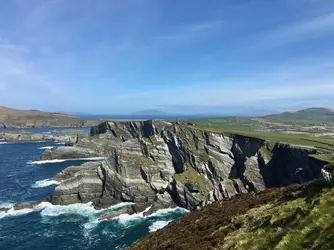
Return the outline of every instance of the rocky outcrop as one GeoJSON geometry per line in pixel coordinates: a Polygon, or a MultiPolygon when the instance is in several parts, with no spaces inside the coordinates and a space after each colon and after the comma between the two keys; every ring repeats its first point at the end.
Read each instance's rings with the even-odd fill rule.
{"type": "Polygon", "coordinates": [[[192,210],[223,199],[227,199],[237,194],[261,191],[269,187],[278,187],[295,183],[299,183],[321,177],[322,164],[307,156],[316,153],[315,149],[295,147],[279,143],[269,144],[263,140],[244,136],[215,133],[208,132],[186,124],[161,121],[145,121],[143,122],[105,122],[92,128],[88,138],[81,138],[71,147],[65,147],[52,151],[46,151],[41,159],[55,159],[60,157],[71,158],[80,158],[96,156],[104,156],[105,160],[93,163],[87,163],[79,167],[71,167],[58,174],[55,179],[61,181],[51,198],[52,204],[68,204],[76,202],[94,201],[95,207],[105,207],[120,202],[133,202],[140,205],[152,205],[148,213],[164,207],[179,206],[192,210]]]}
{"type": "Polygon", "coordinates": [[[78,147],[63,146],[58,148],[54,150],[48,149],[43,152],[42,156],[35,160],[36,161],[54,160],[69,159],[82,159],[96,157],[101,157],[101,154],[92,150],[84,148],[78,147]]]}
{"type": "Polygon", "coordinates": [[[19,132],[6,132],[0,133],[0,139],[1,139],[7,142],[29,142],[50,141],[54,141],[67,143],[72,144],[76,143],[78,140],[78,136],[76,135],[61,135],[43,134],[26,132],[22,132],[18,131],[19,132]]]}
{"type": "Polygon", "coordinates": [[[102,196],[104,184],[100,178],[98,172],[101,171],[101,162],[88,162],[78,167],[71,167],[67,168],[60,173],[54,177],[54,180],[61,182],[61,185],[57,187],[51,197],[51,202],[54,204],[60,204],[64,205],[83,202],[84,203],[97,199],[102,196]]]}

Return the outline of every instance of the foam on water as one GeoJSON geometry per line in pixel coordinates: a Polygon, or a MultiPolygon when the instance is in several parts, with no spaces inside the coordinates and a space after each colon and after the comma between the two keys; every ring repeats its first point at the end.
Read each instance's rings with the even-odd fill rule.
{"type": "Polygon", "coordinates": [[[15,204],[14,203],[6,202],[1,202],[0,204],[0,208],[12,208],[15,204]]]}
{"type": "Polygon", "coordinates": [[[128,214],[122,214],[114,218],[113,219],[113,220],[117,220],[119,224],[121,224],[123,226],[129,226],[127,225],[134,223],[132,222],[140,221],[144,219],[145,219],[144,213],[148,211],[151,207],[151,206],[147,208],[143,211],[143,212],[135,214],[130,215],[128,214]]]}
{"type": "Polygon", "coordinates": [[[52,185],[59,185],[60,183],[60,182],[48,179],[43,180],[37,181],[36,180],[35,184],[32,185],[32,188],[41,188],[46,187],[52,185]]]}
{"type": "Polygon", "coordinates": [[[15,216],[19,216],[23,215],[42,210],[44,207],[39,205],[32,208],[27,208],[16,210],[14,210],[14,207],[10,208],[7,212],[0,212],[0,219],[4,218],[5,217],[15,216]]]}
{"type": "Polygon", "coordinates": [[[87,158],[82,158],[64,159],[56,159],[52,160],[36,161],[30,161],[26,163],[32,165],[37,165],[53,163],[59,163],[69,161],[94,161],[103,160],[106,158],[104,157],[91,157],[87,158]]]}
{"type": "Polygon", "coordinates": [[[53,217],[66,214],[74,214],[83,216],[88,217],[98,212],[98,210],[95,210],[93,206],[92,207],[92,202],[81,204],[82,203],[67,205],[54,205],[50,203],[46,202],[42,202],[42,203],[37,206],[39,206],[44,208],[41,212],[41,216],[46,216],[53,217]]]}
{"type": "Polygon", "coordinates": [[[46,202],[42,202],[36,207],[40,207],[44,208],[41,213],[42,216],[46,216],[53,217],[66,214],[73,214],[80,215],[86,217],[92,217],[96,215],[98,215],[106,211],[107,210],[116,210],[123,207],[130,205],[134,203],[120,203],[118,204],[105,209],[97,210],[92,206],[92,202],[86,203],[79,203],[67,205],[54,205],[50,203],[46,202]]]}
{"type": "Polygon", "coordinates": [[[0,144],[7,144],[9,142],[0,141],[0,144]]]}
{"type": "Polygon", "coordinates": [[[149,217],[162,217],[170,213],[177,212],[183,213],[187,213],[190,211],[184,208],[178,207],[174,207],[176,208],[172,208],[160,209],[156,212],[148,216],[149,217]]]}
{"type": "Polygon", "coordinates": [[[53,146],[47,146],[39,148],[41,150],[49,149],[53,149],[55,147],[53,146]]]}
{"type": "Polygon", "coordinates": [[[150,227],[149,225],[149,232],[154,232],[168,225],[171,221],[172,220],[168,221],[164,221],[160,220],[162,221],[157,221],[152,223],[150,227]]]}

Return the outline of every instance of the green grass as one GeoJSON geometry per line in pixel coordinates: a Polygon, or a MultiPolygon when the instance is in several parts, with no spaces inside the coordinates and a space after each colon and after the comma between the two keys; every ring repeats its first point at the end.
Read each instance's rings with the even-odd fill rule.
{"type": "Polygon", "coordinates": [[[243,227],[227,236],[219,249],[243,249],[247,250],[268,249],[296,250],[303,249],[333,249],[334,245],[333,239],[334,235],[334,220],[332,219],[334,215],[333,204],[334,206],[334,189],[327,187],[320,187],[311,191],[311,195],[297,197],[291,201],[268,204],[248,211],[246,214],[233,218],[233,224],[241,223],[243,227]],[[315,201],[318,201],[316,205],[313,205],[315,201]]]}
{"type": "Polygon", "coordinates": [[[262,139],[268,142],[274,143],[277,142],[292,144],[299,146],[309,146],[317,148],[322,150],[329,151],[334,151],[333,140],[330,139],[320,138],[315,139],[315,138],[308,135],[289,134],[278,132],[270,132],[250,130],[229,127],[213,126],[203,125],[197,124],[199,125],[188,127],[197,130],[218,133],[233,134],[262,139]]]}
{"type": "Polygon", "coordinates": [[[22,130],[18,130],[14,131],[9,131],[8,133],[13,134],[17,134],[20,135],[18,134],[23,135],[32,135],[33,133],[33,132],[22,130]]]}
{"type": "Polygon", "coordinates": [[[310,154],[309,156],[322,161],[325,162],[329,163],[334,162],[334,154],[310,154]]]}
{"type": "Polygon", "coordinates": [[[140,155],[132,154],[122,154],[122,156],[121,157],[125,159],[129,159],[136,162],[139,165],[149,166],[154,164],[153,160],[144,156],[140,155]]]}
{"type": "Polygon", "coordinates": [[[261,147],[259,151],[262,157],[265,161],[267,163],[271,161],[272,157],[272,151],[268,149],[268,147],[266,146],[262,146],[264,147],[261,147]]]}
{"type": "Polygon", "coordinates": [[[176,174],[175,177],[176,180],[184,184],[188,183],[193,185],[199,188],[200,189],[200,193],[204,195],[208,193],[211,189],[211,187],[210,185],[204,177],[198,174],[198,172],[193,168],[189,166],[188,166],[186,170],[182,173],[180,174],[176,174]]]}

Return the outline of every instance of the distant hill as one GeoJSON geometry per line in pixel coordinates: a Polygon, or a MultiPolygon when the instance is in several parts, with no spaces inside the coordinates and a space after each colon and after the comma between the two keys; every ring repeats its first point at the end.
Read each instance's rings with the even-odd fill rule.
{"type": "Polygon", "coordinates": [[[132,113],[132,115],[146,115],[161,116],[165,116],[170,114],[168,113],[163,111],[152,109],[146,109],[148,110],[143,110],[132,113]]]}
{"type": "Polygon", "coordinates": [[[263,116],[262,118],[270,121],[277,122],[294,123],[294,122],[301,123],[299,122],[318,124],[333,124],[334,122],[334,110],[329,109],[325,108],[307,108],[309,109],[305,109],[294,112],[286,112],[279,114],[263,116]]]}
{"type": "Polygon", "coordinates": [[[21,110],[9,108],[0,105],[0,127],[38,127],[61,126],[87,126],[96,125],[97,121],[88,120],[79,118],[74,116],[60,113],[52,112],[44,112],[36,110],[21,110]]]}

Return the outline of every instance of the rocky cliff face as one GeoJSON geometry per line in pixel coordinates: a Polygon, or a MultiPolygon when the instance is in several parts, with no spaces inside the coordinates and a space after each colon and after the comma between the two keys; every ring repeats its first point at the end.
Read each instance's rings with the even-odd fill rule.
{"type": "MultiPolygon", "coordinates": [[[[144,205],[152,205],[150,212],[163,207],[168,207],[177,205],[191,210],[237,194],[263,190],[268,187],[277,187],[295,183],[299,183],[321,177],[322,164],[307,155],[316,153],[314,149],[298,148],[282,144],[271,144],[259,139],[242,136],[213,133],[202,131],[193,126],[162,121],[147,121],[143,122],[125,122],[121,123],[105,122],[91,128],[90,137],[81,139],[72,148],[94,152],[99,156],[104,155],[105,160],[97,163],[87,163],[79,167],[73,167],[66,169],[55,177],[61,184],[56,189],[50,200],[55,204],[67,204],[77,202],[93,201],[96,207],[103,207],[122,201],[133,202],[144,205]]],[[[58,151],[51,151],[49,158],[56,159],[51,155],[58,151]]]]}

